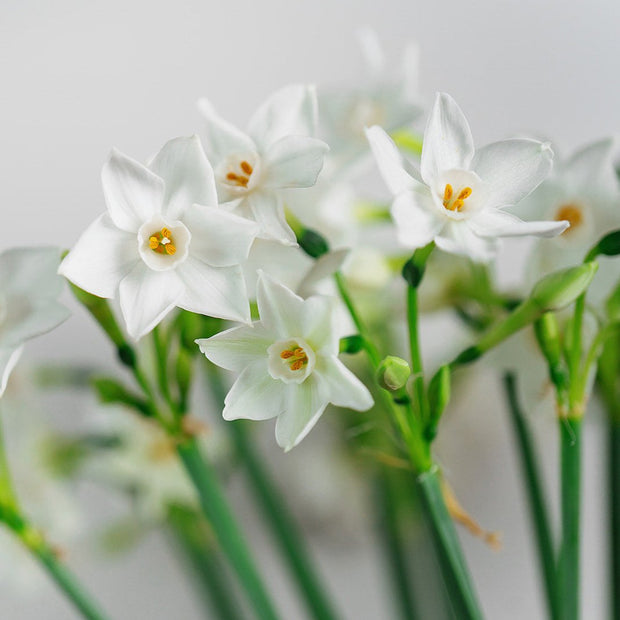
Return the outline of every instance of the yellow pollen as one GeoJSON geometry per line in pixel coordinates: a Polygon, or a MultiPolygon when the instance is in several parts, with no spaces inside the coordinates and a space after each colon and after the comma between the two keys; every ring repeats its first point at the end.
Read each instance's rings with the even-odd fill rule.
{"type": "Polygon", "coordinates": [[[252,175],[253,170],[252,166],[246,161],[242,161],[240,164],[240,168],[248,175],[252,175]]]}
{"type": "Polygon", "coordinates": [[[281,351],[280,355],[281,359],[286,360],[291,370],[294,371],[300,370],[302,368],[308,363],[308,358],[303,348],[295,346],[297,347],[281,351]]]}
{"type": "Polygon", "coordinates": [[[155,233],[149,237],[149,248],[153,251],[160,254],[166,254],[171,256],[176,253],[176,248],[172,240],[172,231],[164,226],[159,232],[155,233]]]}
{"type": "Polygon", "coordinates": [[[472,187],[464,187],[457,195],[456,199],[452,200],[454,193],[453,188],[451,184],[446,184],[444,192],[443,207],[450,211],[461,211],[464,205],[465,200],[472,194],[472,187]]]}
{"type": "Polygon", "coordinates": [[[559,207],[554,218],[557,221],[567,220],[570,224],[570,227],[562,234],[569,234],[572,232],[582,224],[584,219],[582,210],[577,205],[571,204],[567,204],[559,207]]]}

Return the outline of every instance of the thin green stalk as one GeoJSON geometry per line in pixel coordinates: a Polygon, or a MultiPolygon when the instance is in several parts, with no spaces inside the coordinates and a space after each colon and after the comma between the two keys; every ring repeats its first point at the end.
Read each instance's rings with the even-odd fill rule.
{"type": "Polygon", "coordinates": [[[561,502],[562,524],[562,544],[560,556],[559,575],[559,596],[562,608],[562,620],[577,620],[579,616],[580,556],[580,539],[581,433],[581,418],[561,417],[560,422],[561,452],[561,502]]]}
{"type": "Polygon", "coordinates": [[[516,379],[514,373],[505,373],[504,378],[504,386],[511,420],[521,462],[522,474],[529,505],[530,515],[534,530],[540,568],[543,579],[549,616],[554,620],[559,620],[559,602],[557,594],[557,583],[556,564],[551,529],[538,461],[529,427],[521,409],[519,405],[516,387],[516,379]]]}
{"type": "Polygon", "coordinates": [[[47,543],[42,535],[34,528],[18,513],[10,507],[0,505],[0,522],[5,523],[22,543],[47,571],[56,584],[83,617],[89,620],[106,620],[107,616],[85,590],[72,573],[58,558],[55,552],[47,543]]]}
{"type": "Polygon", "coordinates": [[[219,556],[214,535],[209,530],[204,520],[192,510],[179,506],[171,506],[168,511],[167,522],[175,544],[193,571],[199,591],[203,599],[207,610],[221,620],[239,620],[244,617],[237,599],[234,594],[219,556]]]}
{"type": "Polygon", "coordinates": [[[274,620],[278,617],[275,609],[261,579],[242,534],[237,525],[233,513],[220,489],[216,476],[208,462],[203,459],[195,439],[191,438],[178,442],[177,452],[197,491],[203,511],[216,533],[218,541],[229,559],[253,606],[254,613],[262,620],[274,620]]]}
{"type": "Polygon", "coordinates": [[[376,503],[381,519],[381,541],[392,583],[395,604],[399,617],[403,620],[414,620],[421,618],[417,612],[412,587],[413,580],[410,574],[407,558],[407,553],[400,530],[398,515],[398,509],[397,494],[392,473],[380,466],[377,478],[377,499],[376,503]]]}
{"type": "Polygon", "coordinates": [[[407,290],[407,314],[410,350],[413,378],[413,389],[419,412],[423,419],[426,417],[427,410],[424,383],[424,374],[419,343],[418,326],[418,315],[417,288],[408,285],[407,290]]]}
{"type": "MultiPolygon", "coordinates": [[[[337,616],[313,566],[296,523],[279,491],[275,485],[254,446],[248,437],[243,422],[234,421],[226,424],[246,471],[252,483],[250,487],[279,548],[292,573],[296,579],[296,584],[312,617],[322,620],[334,620],[337,616]]],[[[209,380],[215,396],[219,402],[224,402],[225,392],[218,369],[209,363],[209,380]]]]}
{"type": "Polygon", "coordinates": [[[608,465],[609,507],[610,556],[610,579],[611,613],[612,620],[620,620],[620,423],[610,417],[608,421],[608,465]]]}
{"type": "Polygon", "coordinates": [[[483,618],[460,546],[454,525],[445,505],[437,469],[434,468],[420,475],[417,480],[423,505],[430,518],[429,523],[430,528],[437,552],[445,583],[453,610],[458,620],[479,620],[483,618]]]}

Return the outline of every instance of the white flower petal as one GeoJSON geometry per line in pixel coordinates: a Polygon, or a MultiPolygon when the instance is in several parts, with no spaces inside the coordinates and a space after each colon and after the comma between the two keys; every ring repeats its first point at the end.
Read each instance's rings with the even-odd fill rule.
{"type": "Polygon", "coordinates": [[[278,417],[276,425],[276,438],[278,445],[287,451],[298,445],[314,426],[324,411],[327,405],[323,392],[319,377],[314,373],[301,384],[288,384],[286,391],[286,410],[278,417]]]}
{"type": "Polygon", "coordinates": [[[203,116],[206,121],[206,138],[204,145],[208,158],[214,166],[230,155],[237,153],[256,152],[256,146],[250,137],[233,125],[220,117],[215,110],[212,105],[206,98],[201,98],[198,103],[198,107],[203,116]]]}
{"type": "Polygon", "coordinates": [[[338,249],[340,250],[331,251],[321,256],[313,262],[311,267],[302,280],[297,288],[297,293],[303,298],[309,297],[310,295],[315,294],[317,285],[322,281],[333,276],[337,271],[341,270],[350,252],[350,249],[338,249]]]}
{"type": "Polygon", "coordinates": [[[493,238],[481,237],[475,234],[468,224],[468,220],[459,220],[455,221],[449,221],[442,231],[440,235],[435,238],[436,245],[444,251],[455,254],[468,256],[473,260],[477,262],[487,262],[495,256],[497,249],[497,240],[493,238]]]}
{"type": "Polygon", "coordinates": [[[4,393],[11,373],[20,358],[23,348],[20,347],[16,349],[6,348],[0,348],[0,397],[4,393]]]}
{"type": "Polygon", "coordinates": [[[121,282],[119,288],[120,307],[127,326],[127,330],[131,337],[137,340],[154,328],[177,303],[183,294],[184,287],[175,270],[161,271],[152,271],[141,260],[121,282]]]}
{"type": "Polygon", "coordinates": [[[391,213],[397,228],[397,233],[400,243],[410,248],[421,248],[431,242],[440,232],[445,224],[446,220],[437,210],[428,191],[425,187],[425,192],[408,191],[401,194],[395,199],[391,207],[391,213]]]}
{"type": "Polygon", "coordinates": [[[221,208],[210,207],[198,205],[192,205],[186,212],[184,216],[184,222],[192,233],[192,239],[189,254],[210,265],[217,267],[237,265],[244,262],[247,258],[254,239],[259,231],[259,227],[255,222],[235,215],[221,208]]]}
{"type": "Polygon", "coordinates": [[[468,224],[477,235],[489,237],[515,237],[532,235],[542,237],[553,237],[558,235],[568,228],[570,222],[564,221],[531,221],[527,222],[520,219],[513,215],[500,211],[490,210],[481,212],[477,217],[469,219],[468,224]]]}
{"type": "Polygon", "coordinates": [[[272,239],[288,245],[295,246],[297,242],[295,234],[286,221],[282,200],[279,194],[273,191],[254,191],[248,195],[244,201],[245,207],[249,209],[254,219],[260,227],[259,238],[272,239]]]}
{"type": "Polygon", "coordinates": [[[142,224],[160,212],[163,204],[164,192],[164,181],[140,163],[113,149],[108,160],[102,170],[102,182],[104,195],[109,214],[116,226],[128,232],[136,232],[142,224]]]}
{"type": "Polygon", "coordinates": [[[136,235],[117,228],[108,214],[105,213],[92,223],[81,236],[74,247],[61,263],[58,272],[79,287],[94,295],[105,298],[115,298],[121,280],[128,275],[140,260],[136,235]]]}
{"type": "Polygon", "coordinates": [[[320,295],[314,295],[304,300],[301,315],[301,334],[310,344],[315,351],[321,351],[322,353],[336,355],[339,349],[340,333],[337,332],[335,322],[336,317],[335,308],[337,298],[320,295]]]}
{"type": "Polygon", "coordinates": [[[25,341],[47,333],[65,321],[70,315],[69,310],[54,300],[39,300],[24,296],[9,300],[7,314],[4,318],[0,332],[0,347],[17,348],[25,341]]]}
{"type": "Polygon", "coordinates": [[[60,262],[61,252],[59,248],[51,247],[27,247],[25,248],[11,248],[0,253],[0,281],[2,285],[1,294],[6,297],[23,294],[35,296],[40,299],[47,298],[56,298],[62,290],[64,281],[57,274],[60,262]]]}
{"type": "Polygon", "coordinates": [[[549,174],[552,168],[553,152],[548,145],[534,140],[516,139],[497,142],[488,145],[477,151],[471,167],[484,182],[485,208],[493,208],[514,205],[522,199],[539,185],[549,174]]]}
{"type": "Polygon", "coordinates": [[[324,156],[329,150],[328,145],[317,139],[305,136],[292,135],[283,137],[274,143],[267,149],[263,161],[267,173],[261,179],[261,184],[268,188],[306,188],[314,185],[323,166],[324,156]]]}
{"type": "Polygon", "coordinates": [[[340,360],[333,356],[324,356],[319,359],[315,372],[320,373],[325,389],[325,395],[333,405],[361,411],[368,410],[374,403],[372,396],[366,387],[340,360]]]}
{"type": "Polygon", "coordinates": [[[594,191],[609,194],[618,194],[618,180],[613,166],[614,140],[609,138],[588,145],[575,153],[566,163],[562,172],[562,179],[568,193],[588,195],[594,191]]]}
{"type": "Polygon", "coordinates": [[[302,318],[304,301],[290,290],[267,274],[261,271],[258,278],[257,289],[257,302],[261,323],[268,329],[282,338],[299,337],[304,337],[302,318]]]}
{"type": "Polygon", "coordinates": [[[168,141],[150,163],[149,168],[165,181],[165,194],[162,215],[171,219],[179,219],[186,208],[195,203],[215,207],[218,203],[213,170],[204,152],[198,136],[180,137],[168,141]]]}
{"type": "Polygon", "coordinates": [[[469,125],[463,113],[452,97],[444,93],[438,93],[425,130],[421,160],[421,174],[424,181],[431,186],[440,172],[449,169],[468,169],[474,154],[474,143],[469,125]]]}
{"type": "Polygon", "coordinates": [[[314,136],[317,122],[317,101],[315,87],[310,85],[294,84],[280,89],[262,104],[250,120],[248,133],[263,152],[276,141],[286,136],[293,135],[314,136]]]}
{"type": "Polygon", "coordinates": [[[241,373],[226,396],[223,416],[225,420],[246,419],[257,420],[266,420],[279,415],[284,411],[284,384],[270,376],[267,369],[267,361],[266,356],[264,360],[256,361],[246,367],[241,373]]]}
{"type": "Polygon", "coordinates": [[[259,323],[251,326],[241,326],[232,328],[205,339],[200,339],[196,341],[202,353],[211,361],[221,367],[231,371],[240,372],[248,365],[259,359],[267,360],[267,348],[272,344],[274,340],[259,323]]]}
{"type": "Polygon", "coordinates": [[[387,133],[380,126],[373,126],[365,131],[378,167],[381,174],[389,190],[396,195],[414,186],[416,182],[409,173],[405,170],[403,157],[393,141],[387,133]]]}
{"type": "Polygon", "coordinates": [[[178,306],[189,311],[214,317],[243,322],[250,322],[250,311],[244,278],[240,266],[214,267],[190,255],[187,260],[177,267],[176,271],[185,286],[185,291],[178,301],[178,306]]]}

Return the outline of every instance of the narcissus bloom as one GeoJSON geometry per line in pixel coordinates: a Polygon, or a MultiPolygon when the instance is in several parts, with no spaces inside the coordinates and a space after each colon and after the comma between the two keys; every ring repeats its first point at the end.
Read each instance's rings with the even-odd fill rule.
{"type": "Polygon", "coordinates": [[[240,374],[226,397],[223,415],[226,420],[240,419],[264,420],[277,417],[276,440],[286,451],[298,444],[314,426],[329,403],[357,410],[366,410],[372,406],[373,400],[368,390],[338,359],[339,337],[334,326],[333,299],[325,296],[314,296],[304,300],[262,272],[258,284],[257,298],[260,320],[252,325],[233,328],[197,342],[205,356],[219,366],[240,374]]]}
{"type": "Polygon", "coordinates": [[[503,210],[517,203],[541,183],[551,171],[553,153],[548,145],[534,140],[518,139],[500,141],[475,151],[470,128],[461,110],[449,95],[440,93],[437,97],[425,130],[420,173],[404,161],[394,143],[382,129],[376,126],[366,132],[384,180],[395,197],[391,212],[397,227],[400,243],[411,248],[423,247],[434,240],[438,247],[447,252],[466,255],[477,261],[488,261],[496,253],[498,237],[531,235],[548,237],[561,234],[569,225],[568,221],[541,221],[525,222],[503,210]]]}
{"type": "Polygon", "coordinates": [[[201,99],[198,105],[206,121],[207,129],[205,147],[209,160],[213,163],[220,202],[230,202],[236,213],[260,224],[260,237],[292,245],[296,243],[295,235],[286,222],[281,191],[286,188],[305,188],[313,186],[322,167],[325,153],[329,150],[325,143],[313,137],[317,120],[317,106],[315,88],[303,85],[291,85],[276,92],[258,109],[249,122],[247,134],[221,118],[206,99],[201,99]]]}
{"type": "Polygon", "coordinates": [[[138,339],[156,326],[170,310],[176,306],[190,311],[220,318],[243,321],[250,321],[249,305],[240,263],[245,260],[258,229],[256,224],[218,207],[213,171],[202,149],[199,139],[195,137],[176,138],[166,144],[147,167],[115,150],[101,172],[107,209],[83,234],[61,265],[59,272],[82,289],[104,298],[119,297],[121,310],[131,337],[138,339]]]}
{"type": "Polygon", "coordinates": [[[56,273],[60,262],[60,250],[55,248],[17,248],[8,250],[0,254],[0,279],[2,286],[0,293],[0,395],[4,392],[10,374],[18,360],[22,350],[22,346],[26,341],[50,331],[69,317],[69,311],[57,301],[64,282],[56,273]]]}

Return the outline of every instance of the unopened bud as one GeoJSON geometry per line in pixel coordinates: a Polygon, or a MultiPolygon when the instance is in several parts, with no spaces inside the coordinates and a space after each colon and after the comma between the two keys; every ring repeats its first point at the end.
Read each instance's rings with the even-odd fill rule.
{"type": "Polygon", "coordinates": [[[389,391],[396,391],[404,387],[411,374],[411,370],[409,364],[404,359],[393,356],[387,356],[381,363],[377,370],[377,381],[381,387],[389,391]]]}
{"type": "Polygon", "coordinates": [[[529,299],[540,311],[545,312],[560,310],[574,301],[587,290],[598,268],[598,263],[592,261],[579,266],[558,271],[550,274],[541,279],[534,287],[529,299]]]}
{"type": "Polygon", "coordinates": [[[318,258],[329,251],[329,245],[325,238],[319,233],[313,230],[306,228],[304,228],[298,236],[298,243],[304,252],[313,258],[318,258]]]}
{"type": "Polygon", "coordinates": [[[354,354],[359,352],[363,350],[365,346],[365,342],[363,336],[356,334],[350,336],[344,337],[340,339],[339,348],[340,353],[354,354]]]}
{"type": "Polygon", "coordinates": [[[602,238],[600,240],[590,251],[586,257],[585,261],[593,261],[598,255],[612,256],[616,256],[620,254],[620,230],[616,230],[609,233],[602,238]]]}

